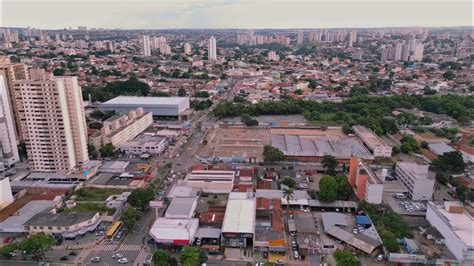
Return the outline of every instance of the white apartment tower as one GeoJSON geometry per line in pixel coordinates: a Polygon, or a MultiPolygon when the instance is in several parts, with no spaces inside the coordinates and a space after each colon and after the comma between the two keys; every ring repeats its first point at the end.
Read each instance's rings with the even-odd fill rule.
{"type": "Polygon", "coordinates": [[[211,36],[210,40],[209,38],[208,49],[208,60],[217,60],[216,42],[216,40],[214,36],[211,36]]]}
{"type": "Polygon", "coordinates": [[[14,82],[14,95],[19,114],[21,133],[25,142],[30,163],[35,172],[51,172],[66,173],[71,171],[74,167],[79,167],[88,160],[86,125],[81,90],[77,82],[77,77],[55,77],[50,74],[45,74],[44,70],[34,69],[30,71],[31,79],[14,82]]]}
{"type": "Polygon", "coordinates": [[[271,61],[279,61],[279,57],[275,51],[269,51],[268,54],[268,60],[271,61]]]}
{"type": "Polygon", "coordinates": [[[298,31],[297,39],[297,43],[300,44],[302,44],[304,40],[304,35],[303,31],[299,30],[301,31],[298,31]]]}
{"type": "Polygon", "coordinates": [[[6,169],[11,168],[15,163],[19,161],[19,157],[17,145],[17,141],[14,121],[13,114],[10,103],[10,99],[6,84],[4,77],[0,74],[0,174],[6,169]]]}
{"type": "Polygon", "coordinates": [[[151,56],[151,52],[150,37],[146,35],[143,35],[143,56],[151,56]]]}
{"type": "Polygon", "coordinates": [[[190,43],[185,43],[184,46],[184,53],[187,55],[191,55],[192,52],[192,48],[190,43]]]}

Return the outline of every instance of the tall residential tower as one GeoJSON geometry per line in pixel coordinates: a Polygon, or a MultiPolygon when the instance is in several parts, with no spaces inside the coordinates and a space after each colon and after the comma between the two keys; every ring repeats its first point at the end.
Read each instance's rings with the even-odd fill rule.
{"type": "Polygon", "coordinates": [[[53,172],[66,173],[79,166],[88,160],[86,126],[81,90],[77,82],[77,77],[55,77],[50,74],[45,74],[43,69],[32,69],[30,73],[31,79],[14,82],[14,95],[19,114],[21,133],[25,142],[30,163],[35,172],[53,172]]]}
{"type": "Polygon", "coordinates": [[[216,44],[216,40],[214,36],[211,36],[210,40],[209,38],[208,49],[208,60],[217,60],[216,44]]]}

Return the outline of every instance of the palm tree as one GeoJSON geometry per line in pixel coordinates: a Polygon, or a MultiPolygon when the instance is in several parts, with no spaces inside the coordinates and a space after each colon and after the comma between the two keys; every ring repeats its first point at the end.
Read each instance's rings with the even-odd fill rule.
{"type": "Polygon", "coordinates": [[[287,220],[289,216],[289,204],[290,206],[289,202],[292,198],[293,200],[294,190],[291,188],[287,188],[283,190],[283,195],[287,202],[287,212],[286,210],[287,216],[287,220]]]}

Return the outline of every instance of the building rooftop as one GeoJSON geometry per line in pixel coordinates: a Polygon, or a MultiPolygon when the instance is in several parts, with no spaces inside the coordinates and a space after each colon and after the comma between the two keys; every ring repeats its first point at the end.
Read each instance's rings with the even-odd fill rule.
{"type": "Polygon", "coordinates": [[[20,232],[24,231],[23,225],[27,222],[34,216],[39,213],[45,210],[54,206],[55,205],[54,201],[48,200],[35,200],[28,203],[20,209],[13,215],[9,217],[0,223],[0,232],[20,232]]]}
{"type": "Polygon", "coordinates": [[[181,102],[189,101],[189,97],[154,97],[134,96],[119,96],[108,101],[103,103],[103,105],[141,105],[145,106],[154,105],[177,105],[183,103],[181,102]]]}
{"type": "Polygon", "coordinates": [[[55,214],[48,213],[39,213],[34,216],[28,221],[24,225],[41,226],[69,226],[73,225],[92,219],[98,212],[91,212],[71,213],[67,213],[63,212],[55,214]]]}
{"type": "Polygon", "coordinates": [[[298,233],[316,233],[317,231],[312,214],[310,213],[299,213],[294,216],[296,229],[298,233]]]}
{"type": "Polygon", "coordinates": [[[416,179],[429,179],[428,176],[429,165],[423,165],[415,163],[398,161],[396,166],[402,168],[405,172],[416,179]]]}
{"type": "Polygon", "coordinates": [[[441,205],[436,205],[431,202],[427,203],[432,206],[433,209],[438,211],[438,213],[442,215],[453,231],[465,244],[467,246],[474,246],[474,221],[473,217],[470,217],[466,212],[460,213],[451,213],[446,210],[445,206],[441,205]]]}
{"type": "Polygon", "coordinates": [[[192,217],[197,203],[197,198],[195,197],[174,197],[166,211],[165,217],[172,216],[183,216],[192,217]]]}
{"type": "Polygon", "coordinates": [[[221,233],[221,229],[215,228],[205,228],[199,227],[195,235],[196,238],[216,238],[214,239],[220,238],[221,233]]]}
{"type": "Polygon", "coordinates": [[[354,131],[363,141],[367,143],[367,145],[371,147],[371,148],[383,146],[387,146],[373,131],[369,129],[364,126],[357,125],[352,127],[354,131]]]}
{"type": "Polygon", "coordinates": [[[155,221],[150,230],[150,234],[156,241],[161,242],[168,242],[182,244],[190,243],[193,239],[198,227],[199,221],[197,218],[189,219],[171,219],[162,217],[158,217],[155,221]]]}
{"type": "Polygon", "coordinates": [[[285,135],[279,135],[275,134],[271,136],[271,144],[282,151],[287,156],[317,156],[321,157],[325,155],[331,155],[337,158],[349,158],[352,156],[356,156],[363,159],[373,159],[372,154],[364,147],[362,143],[355,138],[343,138],[320,136],[285,135]]]}
{"type": "Polygon", "coordinates": [[[255,203],[255,199],[251,198],[247,198],[247,193],[239,192],[230,192],[228,200],[224,219],[222,228],[222,232],[237,233],[253,233],[255,228],[255,212],[256,208],[255,203]]]}
{"type": "Polygon", "coordinates": [[[452,148],[452,147],[445,143],[432,143],[428,145],[429,150],[430,150],[437,155],[442,155],[442,154],[454,151],[456,150],[452,148]]]}
{"type": "Polygon", "coordinates": [[[348,225],[347,221],[344,214],[333,212],[323,212],[325,213],[321,213],[321,215],[323,227],[325,231],[330,229],[331,228],[336,225],[338,226],[342,226],[347,227],[348,225]]]}

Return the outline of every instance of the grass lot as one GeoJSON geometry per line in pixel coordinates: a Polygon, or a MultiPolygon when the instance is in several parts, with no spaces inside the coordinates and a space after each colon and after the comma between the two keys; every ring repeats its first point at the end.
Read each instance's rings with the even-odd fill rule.
{"type": "Polygon", "coordinates": [[[82,188],[80,189],[73,194],[77,196],[75,201],[103,201],[109,197],[111,195],[116,195],[120,194],[126,190],[119,189],[107,188],[100,189],[102,188],[82,188]]]}
{"type": "Polygon", "coordinates": [[[98,212],[101,214],[105,214],[110,215],[114,213],[116,209],[111,209],[107,208],[105,204],[101,203],[76,203],[78,204],[74,207],[70,209],[65,210],[65,212],[70,213],[90,212],[98,212]]]}

